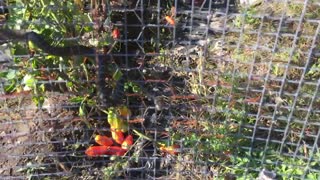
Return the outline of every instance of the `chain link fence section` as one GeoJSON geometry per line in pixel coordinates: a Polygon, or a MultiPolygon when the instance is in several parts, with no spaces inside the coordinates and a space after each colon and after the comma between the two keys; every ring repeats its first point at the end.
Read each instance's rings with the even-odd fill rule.
{"type": "Polygon", "coordinates": [[[0,140],[2,145],[0,159],[0,179],[36,179],[55,178],[78,179],[295,179],[319,179],[320,154],[319,149],[319,126],[320,110],[319,92],[320,78],[319,57],[320,3],[312,0],[188,0],[68,1],[48,1],[35,1],[1,1],[0,62],[0,140]],[[33,30],[48,45],[36,47],[27,34],[25,41],[13,36],[5,36],[4,29],[26,33],[33,30]],[[52,55],[52,49],[63,48],[70,54],[61,57],[52,55]],[[95,54],[80,54],[83,47],[94,48],[95,54]]]}

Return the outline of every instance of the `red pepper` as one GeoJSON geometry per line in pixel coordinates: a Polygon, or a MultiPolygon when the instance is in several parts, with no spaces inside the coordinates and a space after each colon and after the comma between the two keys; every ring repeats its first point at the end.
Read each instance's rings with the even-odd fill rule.
{"type": "Polygon", "coordinates": [[[95,140],[95,142],[99,144],[100,145],[105,146],[109,146],[113,145],[113,141],[112,138],[110,138],[106,136],[96,135],[95,140]]]}
{"type": "Polygon", "coordinates": [[[112,31],[112,35],[113,39],[119,39],[120,37],[120,30],[117,28],[116,28],[112,31]]]}
{"type": "Polygon", "coordinates": [[[166,21],[171,25],[175,25],[175,22],[173,18],[169,16],[165,16],[166,21]]]}
{"type": "Polygon", "coordinates": [[[128,135],[125,139],[121,145],[122,149],[128,150],[133,143],[133,136],[132,135],[128,135]]]}
{"type": "Polygon", "coordinates": [[[90,146],[85,152],[85,154],[92,157],[95,156],[105,155],[108,151],[109,150],[109,146],[90,146]]]}
{"type": "Polygon", "coordinates": [[[106,154],[108,155],[112,155],[123,156],[127,151],[127,150],[120,148],[122,147],[116,146],[109,146],[111,147],[107,147],[109,148],[106,154]]]}
{"type": "Polygon", "coordinates": [[[85,154],[91,157],[99,156],[104,155],[113,155],[122,156],[127,152],[126,150],[121,148],[122,147],[114,146],[90,146],[85,152],[85,154]]]}
{"type": "Polygon", "coordinates": [[[122,144],[122,143],[124,140],[124,135],[122,131],[120,130],[115,129],[111,129],[112,138],[116,141],[115,142],[119,143],[117,144],[122,144]]]}

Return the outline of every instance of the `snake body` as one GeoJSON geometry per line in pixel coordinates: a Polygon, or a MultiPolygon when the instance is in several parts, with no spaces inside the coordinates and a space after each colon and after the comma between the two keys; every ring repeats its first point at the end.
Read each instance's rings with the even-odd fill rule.
{"type": "Polygon", "coordinates": [[[40,34],[33,32],[28,32],[18,31],[6,29],[0,29],[0,44],[11,41],[30,41],[39,48],[46,53],[57,56],[70,56],[79,55],[94,56],[96,60],[97,70],[96,80],[97,88],[97,95],[101,102],[101,105],[106,106],[112,102],[116,102],[123,97],[124,90],[123,85],[124,87],[124,78],[122,78],[117,82],[114,91],[107,88],[105,79],[106,79],[108,73],[107,62],[111,59],[111,55],[101,55],[97,54],[94,48],[92,48],[80,45],[63,47],[53,46],[48,43],[40,34]],[[109,92],[112,91],[110,96],[107,95],[111,93],[109,92]]]}
{"type": "Polygon", "coordinates": [[[40,48],[45,52],[52,55],[61,56],[84,55],[95,55],[95,49],[80,45],[75,46],[71,46],[63,47],[52,46],[48,43],[38,34],[34,32],[29,32],[27,33],[26,34],[27,40],[32,41],[36,46],[40,48]]]}
{"type": "Polygon", "coordinates": [[[31,32],[27,32],[14,30],[5,29],[1,29],[0,32],[0,44],[3,43],[13,40],[14,41],[30,41],[35,45],[41,49],[46,53],[53,55],[59,56],[63,56],[84,55],[91,55],[91,56],[95,55],[95,49],[93,48],[88,47],[80,45],[63,47],[56,46],[52,46],[46,41],[44,39],[41,35],[32,31],[31,32]]]}

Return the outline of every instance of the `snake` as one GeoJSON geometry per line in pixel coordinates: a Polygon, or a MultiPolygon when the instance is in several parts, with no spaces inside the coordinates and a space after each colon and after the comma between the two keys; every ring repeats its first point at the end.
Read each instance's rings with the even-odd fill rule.
{"type": "Polygon", "coordinates": [[[12,41],[30,41],[44,52],[51,55],[60,56],[79,56],[83,55],[88,56],[94,56],[96,61],[97,69],[96,79],[97,89],[97,95],[101,102],[101,106],[107,106],[111,103],[115,104],[119,104],[124,94],[124,86],[125,78],[121,77],[116,83],[116,87],[112,89],[110,94],[110,89],[107,88],[105,79],[106,79],[108,69],[106,63],[112,57],[108,54],[98,54],[94,48],[89,47],[81,45],[67,46],[63,47],[55,46],[50,45],[41,34],[39,34],[33,31],[28,32],[16,30],[4,29],[0,29],[0,44],[12,41]]]}
{"type": "Polygon", "coordinates": [[[63,56],[84,55],[95,55],[95,49],[93,48],[88,47],[80,45],[74,46],[58,47],[60,46],[52,46],[39,34],[33,31],[28,32],[22,31],[5,29],[1,29],[0,32],[0,44],[2,44],[13,40],[18,41],[30,41],[35,45],[41,49],[46,53],[57,56],[63,56]]]}

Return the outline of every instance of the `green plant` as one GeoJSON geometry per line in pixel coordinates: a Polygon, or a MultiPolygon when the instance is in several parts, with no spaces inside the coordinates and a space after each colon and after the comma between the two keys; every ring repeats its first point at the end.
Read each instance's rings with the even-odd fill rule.
{"type": "Polygon", "coordinates": [[[27,174],[28,179],[30,180],[34,178],[33,176],[37,175],[36,174],[46,170],[46,167],[37,165],[32,163],[33,162],[28,162],[25,167],[21,168],[16,171],[21,172],[26,172],[27,174]]]}
{"type": "Polygon", "coordinates": [[[122,175],[124,170],[125,170],[126,166],[128,166],[128,162],[127,160],[120,157],[113,156],[111,159],[112,161],[108,166],[102,169],[104,175],[104,179],[113,179],[122,175]]]}

